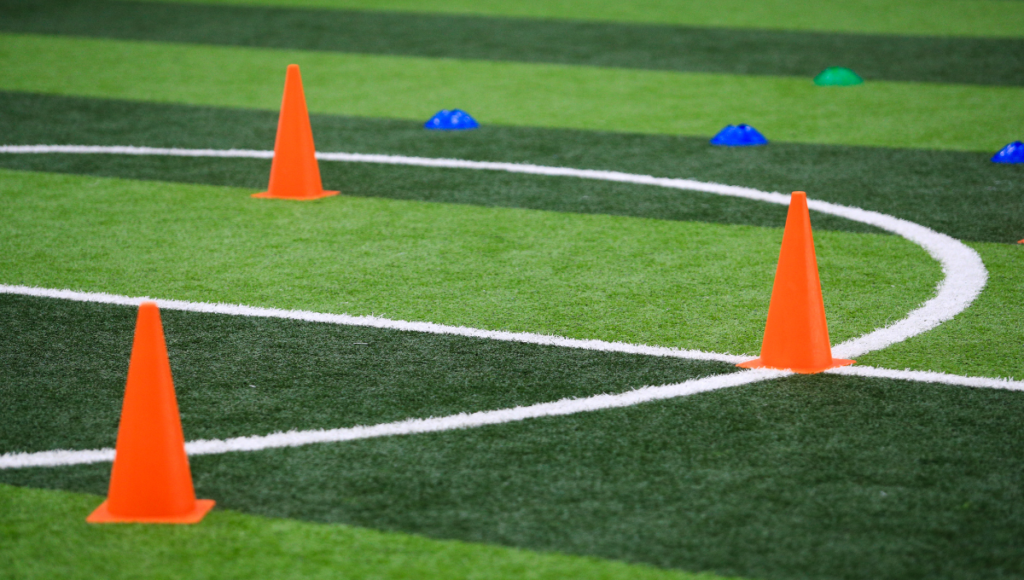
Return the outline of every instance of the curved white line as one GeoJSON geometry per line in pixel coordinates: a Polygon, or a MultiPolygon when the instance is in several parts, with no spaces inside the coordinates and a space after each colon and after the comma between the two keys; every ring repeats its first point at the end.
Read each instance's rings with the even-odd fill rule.
{"type": "MultiPolygon", "coordinates": [[[[970,306],[985,286],[988,274],[978,253],[956,239],[912,222],[877,212],[815,200],[808,200],[809,209],[871,225],[898,235],[922,247],[941,264],[945,278],[937,285],[935,296],[897,322],[835,346],[832,351],[835,357],[852,358],[886,347],[927,331],[952,318],[970,306]]],[[[549,176],[562,176],[645,185],[702,192],[785,205],[789,205],[789,195],[743,187],[684,179],[664,178],[613,171],[589,170],[528,164],[338,152],[334,153],[317,153],[317,158],[326,161],[356,162],[429,167],[486,170],[549,176]]],[[[0,145],[0,153],[60,153],[148,155],[267,159],[273,157],[273,151],[161,148],[122,146],[43,145],[0,145]]]]}
{"type": "MultiPolygon", "coordinates": [[[[579,399],[568,398],[553,402],[512,408],[421,419],[409,419],[390,423],[325,430],[321,429],[281,432],[260,436],[249,436],[218,440],[195,440],[185,444],[188,455],[217,454],[347,441],[380,437],[429,433],[522,421],[526,419],[565,415],[604,409],[625,407],[651,401],[674,398],[788,376],[793,373],[766,369],[757,369],[694,379],[676,384],[642,388],[618,394],[605,394],[579,399]]],[[[832,374],[936,383],[958,386],[1024,391],[1024,381],[978,377],[966,377],[933,372],[903,371],[862,366],[848,366],[825,371],[832,374]]],[[[115,452],[112,448],[86,450],[57,450],[0,454],[0,469],[65,466],[113,461],[115,452]]]]}
{"type": "MultiPolygon", "coordinates": [[[[197,440],[186,443],[186,452],[190,455],[218,454],[240,451],[255,451],[272,448],[291,447],[390,436],[429,433],[522,421],[526,419],[567,415],[598,410],[631,406],[646,402],[673,398],[787,376],[792,373],[767,369],[758,369],[730,373],[695,379],[676,384],[645,387],[617,394],[603,394],[580,399],[568,398],[552,402],[512,408],[421,419],[409,419],[390,423],[334,429],[279,432],[261,436],[250,436],[219,440],[197,440]]],[[[0,455],[0,469],[35,467],[52,467],[113,461],[114,449],[106,448],[80,451],[60,450],[29,453],[11,453],[0,455]]]]}
{"type": "MultiPolygon", "coordinates": [[[[186,450],[194,455],[295,446],[394,435],[434,432],[620,407],[787,376],[789,372],[763,369],[707,377],[673,385],[647,387],[615,395],[607,394],[506,409],[342,429],[299,431],[221,440],[203,440],[187,443],[186,450]]],[[[987,273],[977,253],[959,241],[918,224],[876,212],[818,201],[809,201],[809,208],[878,227],[904,237],[927,250],[942,266],[945,278],[937,286],[936,296],[898,322],[836,346],[833,350],[836,356],[858,356],[924,332],[968,308],[987,282],[987,273]]],[[[602,180],[698,191],[788,205],[789,195],[727,185],[613,172],[520,164],[341,153],[321,153],[316,156],[322,160],[485,170],[602,180]]],[[[360,317],[164,300],[163,307],[206,312],[277,317],[445,333],[555,345],[554,339],[570,342],[561,346],[672,356],[700,354],[694,357],[733,362],[734,356],[667,349],[663,352],[640,352],[637,345],[583,341],[523,333],[509,333],[360,317]]],[[[0,153],[85,153],[203,157],[272,158],[273,152],[245,150],[209,150],[164,148],[38,145],[34,146],[0,146],[0,153]]],[[[32,453],[9,453],[0,455],[0,469],[21,467],[70,465],[113,460],[113,448],[76,451],[60,450],[32,453]]],[[[1024,390],[1024,383],[1003,380],[867,368],[834,373],[938,382],[968,386],[1024,390]]],[[[0,285],[0,291],[78,300],[134,304],[141,299],[114,295],[0,285]]]]}
{"type": "Polygon", "coordinates": [[[839,358],[855,358],[872,351],[881,349],[927,331],[951,319],[971,305],[981,292],[987,282],[988,274],[978,253],[958,240],[915,223],[876,212],[811,199],[808,203],[809,208],[824,213],[828,213],[875,226],[881,229],[895,233],[925,249],[941,265],[944,277],[939,283],[934,296],[904,318],[890,325],[844,342],[833,347],[833,355],[839,358]]]}

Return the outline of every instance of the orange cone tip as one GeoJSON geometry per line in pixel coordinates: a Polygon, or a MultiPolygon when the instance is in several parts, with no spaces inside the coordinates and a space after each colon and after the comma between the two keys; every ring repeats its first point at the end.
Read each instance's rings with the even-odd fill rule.
{"type": "Polygon", "coordinates": [[[215,501],[196,499],[191,476],[158,307],[155,303],[146,302],[139,308],[116,446],[108,497],[86,520],[91,523],[197,523],[211,510],[215,501]]]}
{"type": "Polygon", "coordinates": [[[303,200],[311,200],[329,196],[338,195],[339,191],[327,191],[323,190],[307,108],[298,65],[292,64],[287,67],[285,86],[280,115],[269,182],[268,191],[251,195],[252,197],[303,200]]]}
{"type": "Polygon", "coordinates": [[[831,350],[806,196],[805,192],[792,192],[761,350],[760,358],[736,365],[745,368],[772,368],[792,371],[805,374],[818,373],[831,368],[853,364],[852,360],[832,358],[831,350]]]}

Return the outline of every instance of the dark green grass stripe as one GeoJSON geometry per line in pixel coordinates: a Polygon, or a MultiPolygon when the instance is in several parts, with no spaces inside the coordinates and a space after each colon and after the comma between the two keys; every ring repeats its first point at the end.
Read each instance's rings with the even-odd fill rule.
{"type": "Polygon", "coordinates": [[[826,67],[840,65],[853,68],[866,79],[1021,86],[1024,82],[1024,39],[915,37],[686,27],[467,16],[190,4],[121,2],[108,0],[1,0],[0,5],[0,30],[11,32],[61,34],[126,39],[402,55],[553,63],[646,69],[812,77],[826,67]]]}
{"type": "MultiPolygon", "coordinates": [[[[446,170],[373,164],[323,163],[320,167],[322,179],[331,188],[340,187],[345,195],[449,203],[642,217],[670,220],[781,227],[785,225],[786,207],[709,194],[585,180],[451,169],[446,170]]],[[[249,187],[255,192],[266,190],[270,161],[98,155],[60,155],[0,156],[0,167],[36,171],[218,185],[249,187]]],[[[829,215],[812,212],[814,227],[823,230],[886,233],[870,226],[829,215]]]]}
{"type": "Polygon", "coordinates": [[[264,518],[216,508],[195,526],[161,526],[87,525],[83,518],[103,501],[99,495],[13,487],[0,484],[0,534],[5,538],[0,550],[5,566],[4,577],[21,580],[95,580],[136,580],[140,578],[242,580],[354,579],[367,580],[479,580],[485,570],[487,580],[562,580],[569,578],[612,580],[737,580],[603,560],[452,541],[438,541],[411,534],[389,533],[342,525],[327,525],[276,518],[264,518]]]}
{"type": "MultiPolygon", "coordinates": [[[[1022,393],[830,376],[794,378],[635,407],[447,433],[194,458],[192,462],[198,492],[223,507],[252,513],[327,522],[341,522],[435,537],[463,539],[766,579],[811,578],[1020,578],[1024,572],[1018,538],[1024,536],[1024,425],[1018,419],[1024,411],[1022,393]]],[[[109,465],[72,468],[0,471],[0,480],[15,484],[105,493],[109,465]]]]}
{"type": "MultiPolygon", "coordinates": [[[[686,177],[775,191],[805,190],[817,198],[870,209],[908,219],[962,239],[1011,243],[1024,238],[1024,166],[991,164],[986,154],[776,143],[760,148],[729,149],[709,146],[704,139],[552,129],[496,127],[457,133],[432,132],[406,121],[326,116],[312,117],[317,147],[322,151],[346,151],[522,162],[574,167],[608,169],[670,177],[686,177]]],[[[784,211],[773,206],[703,194],[680,194],[657,189],[555,178],[517,177],[488,172],[421,170],[323,162],[324,182],[349,194],[565,211],[775,226],[784,224],[784,211]]],[[[271,149],[277,122],[275,113],[0,92],[0,135],[5,143],[123,144],[161,146],[271,149]]],[[[110,156],[0,155],[2,167],[264,188],[269,174],[268,162],[245,160],[134,158],[110,156]]],[[[861,231],[858,224],[816,215],[815,227],[861,231]]]]}
{"type": "MultiPolygon", "coordinates": [[[[281,320],[166,311],[162,314],[185,433],[189,439],[223,438],[297,429],[334,428],[511,407],[670,383],[737,370],[725,363],[599,352],[449,336],[281,320]]],[[[0,421],[0,452],[106,447],[114,444],[134,326],[135,308],[0,294],[0,405],[5,420],[0,421]]]]}

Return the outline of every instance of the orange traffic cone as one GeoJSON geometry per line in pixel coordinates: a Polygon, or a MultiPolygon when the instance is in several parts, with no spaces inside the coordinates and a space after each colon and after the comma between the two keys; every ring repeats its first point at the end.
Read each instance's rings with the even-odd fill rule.
{"type": "Polygon", "coordinates": [[[830,368],[854,364],[853,360],[833,359],[830,344],[806,196],[804,192],[792,193],[769,309],[760,358],[739,364],[743,368],[768,368],[785,369],[807,374],[821,372],[830,368]]]}
{"type": "Polygon", "coordinates": [[[158,307],[154,302],[140,304],[128,373],[108,497],[86,520],[91,523],[133,522],[140,523],[198,523],[214,505],[214,500],[197,500],[195,496],[171,374],[158,307]]]}
{"type": "Polygon", "coordinates": [[[276,138],[268,191],[255,194],[251,197],[308,200],[337,195],[339,191],[324,191],[315,154],[315,148],[298,65],[292,64],[287,67],[285,86],[276,138]]]}

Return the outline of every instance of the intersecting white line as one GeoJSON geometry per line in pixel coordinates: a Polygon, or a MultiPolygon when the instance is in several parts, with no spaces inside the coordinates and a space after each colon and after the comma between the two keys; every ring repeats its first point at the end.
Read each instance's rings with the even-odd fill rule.
{"type": "MultiPolygon", "coordinates": [[[[381,437],[439,432],[522,421],[527,419],[567,415],[598,410],[626,407],[652,401],[668,399],[791,376],[792,372],[767,369],[757,369],[693,379],[677,384],[644,387],[618,394],[604,394],[583,398],[568,398],[552,402],[512,408],[457,414],[448,416],[404,420],[374,425],[332,429],[297,430],[225,439],[197,440],[186,443],[187,455],[208,455],[348,441],[381,437]]],[[[932,372],[891,370],[860,366],[831,369],[827,373],[852,376],[928,382],[969,387],[1024,391],[1024,381],[960,376],[932,372]]],[[[115,450],[111,448],[86,450],[55,450],[39,452],[6,453],[0,456],[0,469],[39,467],[54,467],[107,462],[114,460],[115,450]]]]}
{"type": "MultiPolygon", "coordinates": [[[[836,357],[852,358],[886,347],[927,331],[952,318],[964,310],[977,298],[987,281],[988,274],[980,257],[975,251],[958,240],[915,223],[878,212],[816,200],[808,200],[809,209],[867,224],[898,235],[920,246],[942,265],[944,277],[937,287],[935,296],[897,322],[835,346],[833,352],[836,357]]],[[[444,168],[497,171],[536,175],[569,177],[645,185],[737,197],[783,205],[789,205],[789,195],[743,187],[685,179],[665,178],[614,171],[595,170],[516,163],[337,152],[316,153],[319,160],[444,168]]],[[[0,153],[21,154],[67,153],[74,154],[106,154],[269,159],[273,157],[273,151],[231,149],[225,150],[143,147],[127,146],[43,145],[0,145],[0,153]]]]}
{"type": "MultiPolygon", "coordinates": [[[[671,385],[645,387],[633,391],[498,410],[339,429],[299,431],[221,440],[190,441],[185,447],[193,455],[283,447],[393,435],[432,432],[619,407],[782,377],[792,374],[786,371],[756,370],[712,376],[671,385]]],[[[959,241],[918,224],[876,212],[811,199],[809,209],[865,223],[901,236],[922,247],[943,266],[944,279],[937,285],[936,296],[898,322],[833,347],[836,357],[856,357],[927,331],[968,308],[987,282],[987,272],[977,253],[959,241]]],[[[248,316],[260,316],[466,336],[596,350],[733,362],[748,358],[734,355],[611,342],[477,329],[367,317],[171,300],[156,300],[162,308],[248,316]]],[[[601,180],[696,191],[788,205],[789,195],[715,183],[604,171],[508,163],[349,153],[317,153],[320,160],[498,171],[601,180]]],[[[38,145],[26,146],[0,145],[0,153],[52,153],[111,154],[272,159],[273,151],[158,148],[122,146],[38,145]]],[[[831,370],[833,374],[913,380],[976,387],[1024,390],[1024,382],[916,371],[898,371],[860,366],[831,370]]],[[[77,451],[65,450],[0,455],[0,468],[67,465],[113,460],[114,449],[77,451]]],[[[0,285],[0,292],[134,306],[145,298],[29,287],[0,285]]]]}

